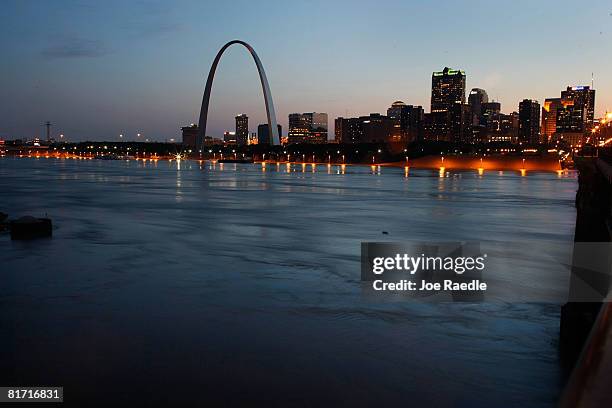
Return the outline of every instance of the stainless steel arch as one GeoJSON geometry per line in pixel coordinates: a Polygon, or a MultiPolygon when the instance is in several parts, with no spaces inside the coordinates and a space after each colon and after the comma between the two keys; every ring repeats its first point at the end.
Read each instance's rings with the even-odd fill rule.
{"type": "Polygon", "coordinates": [[[210,69],[206,84],[202,102],[199,120],[199,132],[201,143],[203,143],[206,132],[208,110],[213,81],[215,72],[220,59],[225,50],[230,46],[234,44],[239,44],[243,46],[249,51],[255,62],[259,75],[262,87],[267,115],[268,125],[271,132],[273,145],[279,145],[280,141],[275,114],[272,97],[266,75],[262,64],[254,49],[246,42],[239,40],[233,40],[224,45],[217,54],[210,69]]]}

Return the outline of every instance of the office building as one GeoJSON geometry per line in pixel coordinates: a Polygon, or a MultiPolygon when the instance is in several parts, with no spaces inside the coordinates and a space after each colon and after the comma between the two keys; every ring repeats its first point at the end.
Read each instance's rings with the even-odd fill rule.
{"type": "Polygon", "coordinates": [[[235,117],[235,126],[236,144],[239,146],[243,146],[248,144],[249,131],[248,124],[248,116],[245,114],[240,114],[235,117]]]}
{"type": "Polygon", "coordinates": [[[542,116],[541,131],[542,141],[546,143],[550,142],[551,138],[557,130],[557,116],[558,112],[562,107],[561,98],[546,98],[543,105],[542,110],[542,116]]]}
{"type": "MultiPolygon", "coordinates": [[[[262,124],[258,125],[257,132],[257,143],[259,144],[272,145],[272,138],[271,133],[269,130],[269,126],[266,122],[266,124],[262,124]]],[[[282,129],[281,125],[277,125],[279,137],[282,137],[282,129]]]]}
{"type": "Polygon", "coordinates": [[[336,140],[340,143],[385,143],[392,142],[393,138],[396,120],[377,113],[371,113],[370,115],[357,118],[344,118],[340,117],[335,120],[336,132],[336,140]]]}
{"type": "Polygon", "coordinates": [[[464,71],[459,70],[455,70],[445,67],[443,71],[433,72],[432,77],[431,104],[431,112],[448,111],[453,104],[465,104],[465,90],[466,76],[464,71]]]}
{"type": "Polygon", "coordinates": [[[477,88],[473,88],[470,92],[468,98],[468,104],[471,109],[471,125],[477,126],[481,124],[481,120],[483,112],[482,107],[483,104],[488,103],[488,96],[487,92],[483,89],[477,88]]]}
{"type": "Polygon", "coordinates": [[[363,129],[361,125],[361,118],[347,118],[339,117],[335,119],[335,139],[337,143],[349,144],[356,143],[360,143],[363,139],[363,129]]]}
{"type": "Polygon", "coordinates": [[[236,132],[226,131],[225,130],[223,140],[224,144],[229,145],[236,145],[237,143],[237,139],[236,132]]]}
{"type": "Polygon", "coordinates": [[[481,124],[485,127],[488,132],[496,132],[500,130],[501,103],[492,101],[494,102],[486,102],[482,104],[481,124]]]}
{"type": "Polygon", "coordinates": [[[525,99],[519,103],[519,122],[518,137],[520,143],[527,144],[536,144],[540,143],[540,104],[535,100],[525,99]]]}
{"type": "Polygon", "coordinates": [[[195,148],[199,148],[202,144],[202,143],[199,137],[199,128],[197,124],[192,124],[189,126],[181,127],[182,135],[182,145],[185,147],[195,148]]]}
{"type": "Polygon", "coordinates": [[[424,115],[423,127],[424,131],[424,139],[428,141],[440,141],[451,142],[451,118],[449,110],[444,111],[441,111],[426,113],[424,115]]]}
{"type": "Polygon", "coordinates": [[[568,103],[557,109],[556,120],[556,133],[584,133],[587,125],[585,118],[585,108],[577,104],[568,103]]]}
{"type": "Polygon", "coordinates": [[[312,112],[310,113],[295,113],[289,114],[288,143],[327,143],[328,127],[328,117],[327,113],[322,113],[312,112]]]}
{"type": "Polygon", "coordinates": [[[390,108],[387,109],[387,116],[394,121],[394,127],[392,137],[392,141],[411,142],[422,138],[423,118],[424,112],[421,106],[406,105],[403,101],[395,101],[390,108]]]}
{"type": "Polygon", "coordinates": [[[458,70],[454,70],[446,67],[441,71],[432,73],[431,106],[431,111],[425,123],[425,137],[431,140],[442,140],[452,142],[464,142],[472,137],[468,137],[467,130],[471,124],[472,120],[470,113],[470,108],[465,102],[465,87],[466,77],[465,72],[458,70]]]}
{"type": "MultiPolygon", "coordinates": [[[[573,106],[573,110],[583,110],[582,115],[584,124],[583,129],[585,131],[589,130],[593,127],[595,102],[595,90],[588,86],[568,86],[565,91],[561,91],[561,100],[564,107],[573,106]]],[[[580,115],[577,112],[576,115],[580,115]]]]}

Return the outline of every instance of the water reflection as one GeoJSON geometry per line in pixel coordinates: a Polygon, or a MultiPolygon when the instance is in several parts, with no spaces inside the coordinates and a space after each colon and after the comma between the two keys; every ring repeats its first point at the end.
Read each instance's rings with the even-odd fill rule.
{"type": "Polygon", "coordinates": [[[465,406],[553,406],[561,384],[557,353],[558,306],[535,304],[472,305],[365,302],[359,286],[359,253],[361,241],[379,241],[387,230],[389,240],[445,241],[456,240],[528,241],[548,255],[549,243],[572,239],[576,182],[572,176],[531,172],[524,178],[516,172],[464,172],[376,167],[376,178],[368,166],[327,165],[327,171],[306,171],[302,164],[280,166],[236,165],[208,162],[202,171],[193,163],[58,160],[0,159],[0,188],[5,212],[13,216],[48,212],[56,226],[53,239],[33,244],[12,242],[0,234],[0,260],[4,284],[0,286],[0,373],[22,384],[56,382],[75,390],[95,390],[121,381],[142,392],[157,388],[161,394],[203,392],[205,402],[229,387],[253,396],[273,382],[276,389],[306,401],[325,393],[343,397],[331,405],[390,405],[411,396],[417,406],[463,401],[465,406]],[[295,384],[309,384],[305,392],[295,384]]]}

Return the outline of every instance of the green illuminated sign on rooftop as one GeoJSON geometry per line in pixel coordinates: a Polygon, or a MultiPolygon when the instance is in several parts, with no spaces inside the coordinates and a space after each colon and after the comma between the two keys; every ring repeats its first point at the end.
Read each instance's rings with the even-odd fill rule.
{"type": "Polygon", "coordinates": [[[433,72],[433,76],[453,75],[465,75],[465,72],[461,70],[454,70],[449,68],[445,68],[443,71],[433,72]]]}

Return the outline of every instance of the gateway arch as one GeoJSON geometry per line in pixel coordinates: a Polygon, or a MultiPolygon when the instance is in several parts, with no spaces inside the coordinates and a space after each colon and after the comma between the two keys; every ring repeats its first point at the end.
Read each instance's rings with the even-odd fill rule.
{"type": "Polygon", "coordinates": [[[199,133],[201,144],[205,140],[209,103],[213,81],[217,66],[221,57],[227,48],[234,44],[239,44],[245,47],[251,54],[257,67],[262,87],[266,110],[269,129],[272,137],[271,143],[278,146],[280,142],[272,97],[269,86],[263,66],[258,56],[253,48],[246,42],[239,40],[234,40],[227,43],[220,49],[215,58],[209,72],[203,97],[199,120],[199,133]]]}

